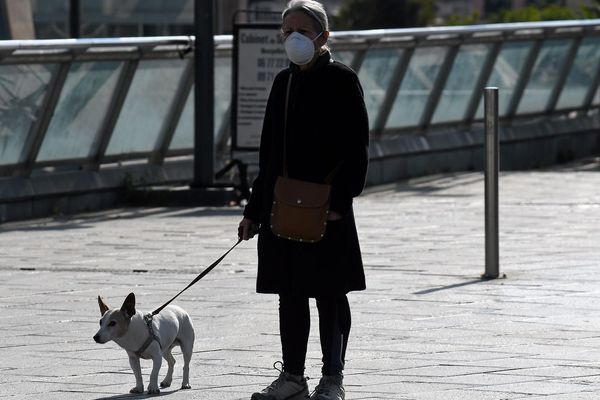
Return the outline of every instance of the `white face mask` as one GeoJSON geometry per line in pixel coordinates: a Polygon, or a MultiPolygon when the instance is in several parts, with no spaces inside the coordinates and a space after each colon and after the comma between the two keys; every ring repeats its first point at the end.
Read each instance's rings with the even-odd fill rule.
{"type": "Polygon", "coordinates": [[[314,41],[321,36],[322,32],[313,39],[311,39],[298,32],[292,32],[286,39],[284,44],[287,55],[290,61],[298,65],[306,65],[313,59],[315,51],[314,41]]]}

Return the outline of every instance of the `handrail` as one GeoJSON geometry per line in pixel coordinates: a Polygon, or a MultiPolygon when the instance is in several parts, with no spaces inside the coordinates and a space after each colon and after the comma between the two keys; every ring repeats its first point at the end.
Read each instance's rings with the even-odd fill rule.
{"type": "MultiPolygon", "coordinates": [[[[459,36],[482,37],[502,33],[526,34],[537,33],[576,33],[584,29],[600,35],[600,19],[590,19],[588,20],[550,21],[540,22],[488,24],[464,26],[385,29],[337,31],[331,33],[330,39],[335,42],[341,42],[351,40],[377,41],[382,40],[388,41],[405,37],[423,38],[448,39],[459,36]]],[[[154,47],[161,51],[162,46],[189,46],[195,42],[194,36],[155,36],[157,37],[93,38],[71,39],[29,40],[10,40],[0,41],[0,52],[6,52],[22,50],[38,50],[42,51],[62,49],[69,50],[83,50],[99,47],[107,47],[112,49],[138,47],[154,47]]],[[[214,39],[216,47],[231,45],[233,39],[232,35],[216,35],[214,39]]]]}
{"type": "Polygon", "coordinates": [[[483,36],[490,33],[497,32],[516,32],[529,31],[533,29],[540,29],[545,31],[552,30],[556,31],[571,28],[579,28],[592,29],[596,31],[600,34],[600,19],[590,19],[586,20],[549,21],[541,22],[509,23],[443,27],[406,28],[398,29],[380,29],[357,31],[348,31],[332,32],[330,36],[334,39],[386,39],[407,36],[421,37],[451,35],[472,35],[483,36]]]}
{"type": "MultiPolygon", "coordinates": [[[[98,46],[115,47],[150,46],[177,45],[187,45],[194,42],[194,36],[157,36],[153,37],[130,37],[108,38],[57,39],[21,40],[0,40],[0,50],[4,51],[28,49],[39,49],[43,50],[64,48],[69,49],[77,49],[94,47],[98,46]]],[[[232,39],[232,35],[216,35],[214,38],[216,45],[229,44],[232,39]]]]}

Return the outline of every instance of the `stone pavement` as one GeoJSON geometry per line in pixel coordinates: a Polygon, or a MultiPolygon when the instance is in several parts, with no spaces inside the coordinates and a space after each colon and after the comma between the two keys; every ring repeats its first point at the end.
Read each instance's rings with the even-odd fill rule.
{"type": "MultiPolygon", "coordinates": [[[[369,290],[350,295],[353,318],[346,372],[347,399],[530,399],[559,400],[600,399],[600,162],[591,159],[588,163],[542,171],[501,173],[500,187],[500,265],[507,278],[490,281],[478,280],[484,270],[483,177],[478,173],[440,175],[371,189],[355,201],[369,290]]],[[[162,209],[125,209],[74,217],[0,225],[0,399],[93,399],[146,398],[126,395],[134,383],[125,352],[112,342],[101,346],[92,341],[100,317],[95,297],[100,293],[114,306],[119,306],[129,291],[136,292],[139,308],[148,312],[161,304],[191,281],[199,271],[234,243],[240,208],[162,209]]],[[[191,370],[192,391],[177,391],[181,381],[181,358],[178,350],[173,388],[161,391],[167,399],[249,399],[249,394],[269,383],[278,373],[270,367],[279,357],[276,296],[255,294],[255,241],[243,243],[214,271],[176,301],[193,315],[197,336],[191,370]]],[[[307,367],[311,388],[318,382],[320,363],[315,307],[307,367]]],[[[151,361],[141,361],[146,384],[151,361]]]]}

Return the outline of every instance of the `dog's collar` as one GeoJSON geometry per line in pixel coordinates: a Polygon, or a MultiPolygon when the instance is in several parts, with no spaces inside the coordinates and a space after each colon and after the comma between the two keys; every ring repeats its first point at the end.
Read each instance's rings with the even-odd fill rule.
{"type": "Polygon", "coordinates": [[[148,328],[149,334],[148,338],[138,351],[135,352],[136,355],[141,358],[143,353],[150,345],[155,339],[162,351],[162,347],[159,339],[154,332],[152,322],[153,316],[150,312],[144,316],[144,320],[148,328]]]}

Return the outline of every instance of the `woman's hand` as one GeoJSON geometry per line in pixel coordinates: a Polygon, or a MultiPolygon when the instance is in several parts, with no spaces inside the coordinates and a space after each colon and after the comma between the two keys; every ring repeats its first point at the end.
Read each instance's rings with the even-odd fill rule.
{"type": "Polygon", "coordinates": [[[253,221],[249,219],[244,217],[239,224],[238,229],[238,238],[246,241],[254,237],[256,230],[257,226],[253,221]]]}

